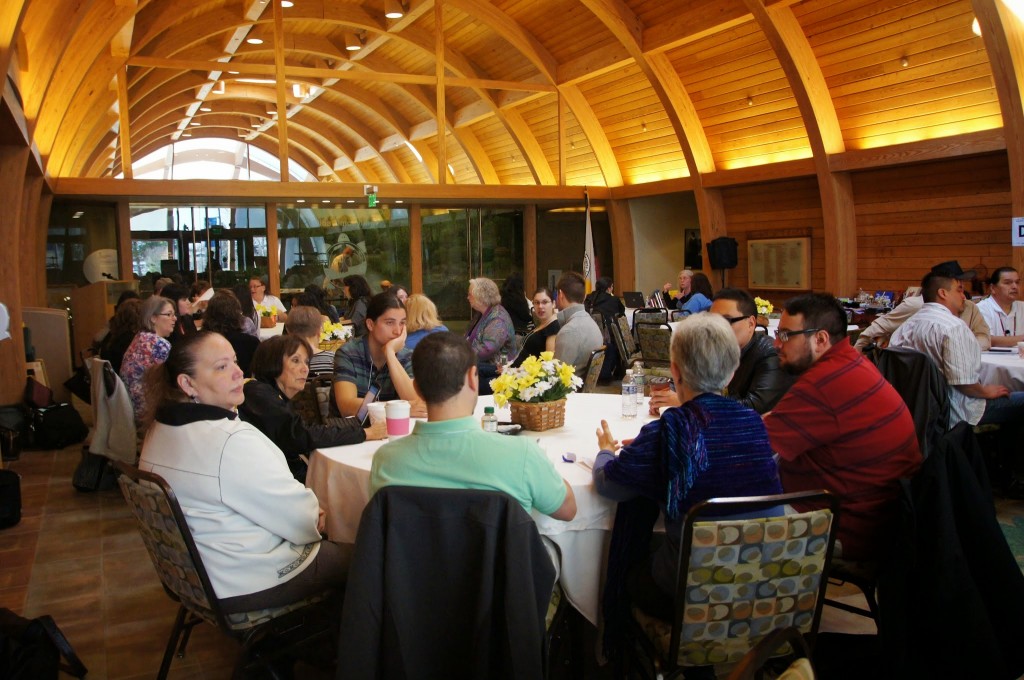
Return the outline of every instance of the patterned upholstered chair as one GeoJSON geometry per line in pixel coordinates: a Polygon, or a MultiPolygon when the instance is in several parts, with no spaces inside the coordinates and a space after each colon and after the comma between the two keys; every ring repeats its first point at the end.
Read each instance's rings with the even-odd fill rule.
{"type": "Polygon", "coordinates": [[[634,310],[633,315],[633,328],[635,329],[639,323],[667,324],[669,320],[669,310],[661,308],[644,308],[634,310]]]}
{"type": "MultiPolygon", "coordinates": [[[[665,678],[681,677],[685,667],[739,662],[750,649],[776,628],[794,626],[813,644],[821,614],[837,524],[838,500],[826,491],[754,497],[711,499],[697,504],[685,516],[673,622],[666,622],[634,609],[633,631],[640,644],[630,646],[640,661],[637,670],[652,669],[654,675],[663,674],[665,678]],[[724,512],[742,512],[747,516],[792,502],[808,503],[821,509],[791,515],[735,519],[721,518],[724,512]]],[[[787,646],[779,654],[790,653],[787,646]]]]}
{"type": "Polygon", "coordinates": [[[628,366],[634,361],[641,358],[639,349],[633,336],[628,321],[624,315],[619,314],[615,317],[614,322],[610,327],[612,337],[617,346],[621,360],[628,366]]]}
{"type": "Polygon", "coordinates": [[[151,559],[165,590],[180,606],[157,677],[161,680],[167,676],[176,646],[179,658],[183,657],[192,628],[199,623],[207,622],[242,642],[242,652],[237,663],[235,677],[246,666],[254,662],[264,666],[273,677],[278,676],[269,663],[286,650],[277,645],[263,645],[262,641],[277,630],[275,626],[286,622],[290,633],[299,625],[309,624],[310,634],[305,640],[331,633],[331,627],[326,617],[310,616],[309,606],[326,599],[329,593],[300,601],[284,607],[233,614],[225,614],[212,587],[178,501],[166,481],[158,476],[119,462],[112,462],[120,473],[118,480],[121,490],[137,521],[139,530],[151,559]]]}
{"type": "Polygon", "coordinates": [[[323,424],[329,416],[332,380],[332,376],[316,376],[308,379],[304,389],[292,399],[293,409],[300,416],[304,423],[318,425],[323,424]]]}
{"type": "Polygon", "coordinates": [[[602,347],[592,351],[583,372],[583,378],[584,382],[581,392],[595,392],[598,381],[604,363],[606,347],[602,347]]]}
{"type": "Polygon", "coordinates": [[[762,671],[766,663],[788,647],[797,658],[778,676],[778,680],[815,680],[815,673],[809,660],[810,650],[802,634],[797,628],[791,626],[778,629],[762,639],[747,654],[728,677],[727,680],[753,680],[762,676],[762,671]]]}
{"type": "Polygon", "coordinates": [[[645,367],[669,366],[671,359],[671,342],[672,330],[670,326],[666,324],[639,323],[634,325],[645,367]]]}

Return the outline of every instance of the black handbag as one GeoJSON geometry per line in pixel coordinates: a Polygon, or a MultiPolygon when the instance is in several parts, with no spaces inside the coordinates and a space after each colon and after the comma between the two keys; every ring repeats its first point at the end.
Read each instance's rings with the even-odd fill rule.
{"type": "Polygon", "coordinates": [[[116,472],[113,467],[108,464],[108,459],[103,456],[91,453],[87,446],[83,446],[81,459],[73,474],[72,483],[75,489],[84,492],[93,492],[111,489],[116,486],[116,472]]]}
{"type": "Polygon", "coordinates": [[[0,677],[12,680],[57,680],[61,671],[78,678],[86,677],[87,670],[64,635],[50,616],[46,615],[30,620],[22,617],[7,609],[0,609],[0,677]]]}
{"type": "Polygon", "coordinates": [[[87,367],[83,364],[77,368],[70,378],[63,383],[66,388],[74,395],[86,403],[91,405],[91,375],[87,367]]]}
{"type": "Polygon", "coordinates": [[[32,432],[32,447],[38,449],[59,449],[84,440],[88,433],[88,428],[75,408],[67,403],[61,403],[45,408],[33,409],[30,427],[32,432]]]}
{"type": "Polygon", "coordinates": [[[20,488],[20,476],[12,470],[6,469],[0,469],[0,530],[17,525],[20,521],[22,504],[20,488]]]}

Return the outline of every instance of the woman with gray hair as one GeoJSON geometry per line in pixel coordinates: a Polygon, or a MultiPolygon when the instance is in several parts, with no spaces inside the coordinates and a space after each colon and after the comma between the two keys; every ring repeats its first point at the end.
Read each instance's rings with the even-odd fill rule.
{"type": "Polygon", "coordinates": [[[727,321],[720,316],[700,312],[685,319],[673,333],[671,348],[671,371],[682,405],[668,409],[659,419],[646,424],[636,438],[621,448],[604,420],[596,433],[600,450],[592,472],[598,493],[619,502],[612,538],[605,600],[613,592],[618,602],[626,591],[634,604],[651,615],[670,621],[673,615],[677,568],[683,521],[690,506],[711,497],[750,496],[782,493],[778,472],[763,421],[755,411],[721,394],[739,364],[739,347],[727,321]],[[665,516],[665,534],[654,535],[652,531],[659,512],[665,516]]]}
{"type": "Polygon", "coordinates": [[[491,394],[489,383],[490,379],[496,377],[498,370],[497,365],[502,354],[507,359],[515,355],[516,347],[514,327],[510,316],[501,303],[501,295],[497,286],[490,278],[474,278],[469,281],[468,300],[475,314],[479,315],[467,332],[466,336],[478,359],[478,370],[480,374],[480,394],[491,394]]]}
{"type": "Polygon", "coordinates": [[[176,321],[175,304],[169,299],[154,295],[142,302],[141,319],[143,329],[135,336],[125,352],[119,374],[126,387],[132,402],[137,424],[141,422],[145,409],[144,374],[149,367],[163,363],[167,359],[170,349],[168,338],[174,330],[176,321]]]}

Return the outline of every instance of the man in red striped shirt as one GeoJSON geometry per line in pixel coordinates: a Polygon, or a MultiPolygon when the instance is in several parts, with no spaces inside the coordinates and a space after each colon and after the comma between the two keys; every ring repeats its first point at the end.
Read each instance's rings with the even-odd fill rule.
{"type": "Polygon", "coordinates": [[[847,315],[837,301],[829,294],[805,294],[786,301],[774,343],[783,369],[799,377],[765,419],[771,445],[779,456],[779,473],[785,492],[825,488],[839,496],[841,504],[837,548],[846,559],[870,560],[886,549],[887,532],[895,517],[899,478],[911,476],[920,465],[921,457],[912,418],[901,397],[870,362],[852,348],[846,336],[847,315]]]}

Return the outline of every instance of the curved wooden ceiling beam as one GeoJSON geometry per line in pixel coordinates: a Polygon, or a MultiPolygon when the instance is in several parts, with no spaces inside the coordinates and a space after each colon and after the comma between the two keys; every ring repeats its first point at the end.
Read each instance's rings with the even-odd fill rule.
{"type": "Polygon", "coordinates": [[[354,163],[375,158],[379,159],[390,175],[385,181],[390,182],[397,182],[397,176],[387,159],[380,152],[380,140],[371,129],[341,107],[333,104],[323,97],[318,97],[315,101],[303,106],[291,119],[295,120],[301,116],[306,116],[340,126],[351,136],[355,138],[358,147],[352,156],[354,163]]]}
{"type": "Polygon", "coordinates": [[[488,0],[443,0],[445,6],[457,8],[477,22],[484,24],[507,42],[535,66],[547,82],[554,84],[556,80],[558,63],[551,53],[530,33],[525,30],[506,13],[498,8],[488,0]]]}
{"type": "Polygon", "coordinates": [[[28,0],[5,0],[0,6],[0,73],[7,74],[11,58],[14,51],[15,40],[18,35],[28,4],[28,0]]]}
{"type": "Polygon", "coordinates": [[[745,0],[745,4],[772,48],[785,74],[798,105],[814,158],[821,200],[825,241],[825,288],[840,295],[857,287],[857,236],[852,184],[849,173],[832,173],[829,164],[830,156],[845,152],[845,146],[837,115],[823,74],[804,32],[789,6],[764,7],[763,0],[745,0]]]}
{"type": "Polygon", "coordinates": [[[76,2],[69,0],[55,0],[51,3],[32,2],[28,0],[22,21],[23,42],[25,54],[19,54],[19,61],[31,61],[20,66],[23,70],[20,81],[24,113],[30,127],[34,125],[45,100],[48,86],[68,49],[72,38],[91,11],[95,0],[76,2]]]}
{"type": "Polygon", "coordinates": [[[564,85],[559,88],[560,92],[566,103],[573,112],[584,134],[593,150],[604,178],[606,186],[613,187],[623,186],[623,178],[613,149],[601,124],[589,103],[576,85],[564,85]]]}
{"type": "Polygon", "coordinates": [[[183,105],[183,109],[196,100],[196,90],[209,81],[197,72],[188,71],[177,73],[172,78],[166,79],[157,86],[155,80],[146,83],[145,93],[129,90],[129,96],[133,117],[138,120],[143,120],[152,115],[162,115],[164,109],[179,105],[179,101],[183,98],[189,100],[183,105]]]}
{"type": "MultiPolygon", "coordinates": [[[[1024,23],[1000,0],[972,0],[971,5],[978,20],[991,68],[1002,115],[1009,169],[1011,189],[1011,216],[1024,216],[1024,23]]],[[[1012,247],[1012,265],[1019,271],[1024,271],[1024,247],[1012,247]]]]}
{"type": "Polygon", "coordinates": [[[72,109],[72,104],[81,88],[104,87],[110,83],[118,67],[105,69],[98,74],[95,67],[106,58],[110,60],[109,47],[114,37],[135,14],[137,6],[134,0],[127,0],[121,3],[96,3],[71,38],[46,87],[33,136],[41,154],[45,159],[51,155],[59,131],[66,120],[76,114],[72,109]]]}
{"type": "Polygon", "coordinates": [[[701,227],[702,244],[725,234],[725,215],[720,191],[704,187],[702,175],[714,171],[714,163],[704,130],[697,117],[695,107],[677,75],[664,55],[645,55],[642,43],[643,28],[640,20],[622,0],[581,0],[582,4],[594,14],[623,46],[646,77],[657,95],[672,125],[690,171],[701,227]]]}

